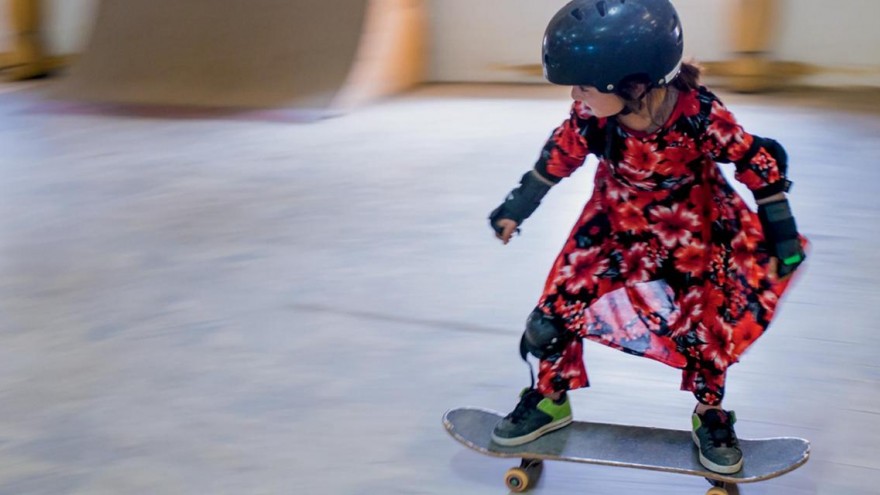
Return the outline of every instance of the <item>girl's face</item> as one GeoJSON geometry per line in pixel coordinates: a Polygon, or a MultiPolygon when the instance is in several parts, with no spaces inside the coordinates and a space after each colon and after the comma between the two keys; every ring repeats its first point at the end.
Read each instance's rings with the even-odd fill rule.
{"type": "Polygon", "coordinates": [[[624,100],[618,96],[612,93],[603,93],[591,86],[572,86],[571,97],[575,100],[585,103],[592,111],[595,116],[601,118],[616,115],[624,109],[624,100]]]}

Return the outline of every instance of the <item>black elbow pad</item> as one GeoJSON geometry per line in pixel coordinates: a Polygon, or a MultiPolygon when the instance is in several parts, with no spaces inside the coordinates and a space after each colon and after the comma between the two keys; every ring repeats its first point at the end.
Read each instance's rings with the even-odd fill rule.
{"type": "Polygon", "coordinates": [[[782,179],[763,188],[754,191],[754,197],[759,200],[772,196],[779,193],[786,192],[790,189],[792,183],[787,178],[788,160],[788,156],[786,151],[782,145],[774,139],[757,136],[753,136],[754,140],[752,145],[744,157],[737,162],[737,168],[746,167],[762,148],[776,161],[782,179]]]}
{"type": "Polygon", "coordinates": [[[760,142],[760,147],[762,147],[776,160],[780,173],[783,177],[787,176],[788,160],[788,156],[786,151],[780,143],[770,138],[763,138],[755,136],[755,140],[760,142]]]}

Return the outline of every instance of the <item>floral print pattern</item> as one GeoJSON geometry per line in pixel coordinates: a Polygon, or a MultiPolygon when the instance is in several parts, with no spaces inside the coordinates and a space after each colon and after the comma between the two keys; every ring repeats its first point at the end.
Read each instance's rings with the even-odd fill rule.
{"type": "Polygon", "coordinates": [[[593,193],[551,270],[537,308],[558,318],[573,338],[556,360],[540,362],[537,387],[543,393],[589,386],[581,351],[584,338],[639,356],[651,358],[683,370],[682,389],[693,392],[701,402],[718,405],[723,397],[725,372],[766,329],[789,281],[780,281],[769,270],[770,258],[758,218],[725,180],[716,162],[735,162],[735,178],[754,191],[784,178],[772,155],[761,147],[749,160],[743,160],[755,141],[714,94],[704,88],[679,94],[672,116],[658,131],[648,134],[627,130],[612,120],[596,118],[583,103],[574,103],[569,119],[552,133],[536,166],[538,173],[558,182],[582,165],[590,153],[599,156],[593,193]]]}

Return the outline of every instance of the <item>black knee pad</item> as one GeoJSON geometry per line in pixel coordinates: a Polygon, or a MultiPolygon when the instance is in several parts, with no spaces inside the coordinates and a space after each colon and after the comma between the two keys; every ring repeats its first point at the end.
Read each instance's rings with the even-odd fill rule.
{"type": "Polygon", "coordinates": [[[526,355],[530,354],[542,360],[552,360],[558,357],[571,340],[570,333],[566,331],[561,322],[558,318],[547,315],[536,308],[529,316],[526,323],[526,328],[521,339],[520,352],[524,359],[526,355]]]}

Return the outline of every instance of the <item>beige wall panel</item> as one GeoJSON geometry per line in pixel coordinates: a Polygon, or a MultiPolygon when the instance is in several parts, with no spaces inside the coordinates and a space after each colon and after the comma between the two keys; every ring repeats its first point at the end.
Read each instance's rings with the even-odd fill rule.
{"type": "Polygon", "coordinates": [[[193,0],[104,0],[100,5],[95,28],[86,49],[60,93],[65,97],[108,102],[220,107],[267,108],[288,107],[344,109],[401,91],[423,79],[425,18],[423,0],[193,0]]]}
{"type": "Polygon", "coordinates": [[[189,0],[103,0],[100,5],[94,31],[86,48],[61,93],[67,97],[110,102],[221,107],[276,107],[280,106],[327,107],[344,83],[351,67],[361,38],[368,2],[363,0],[189,0]]]}

